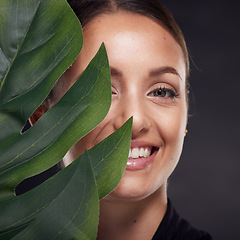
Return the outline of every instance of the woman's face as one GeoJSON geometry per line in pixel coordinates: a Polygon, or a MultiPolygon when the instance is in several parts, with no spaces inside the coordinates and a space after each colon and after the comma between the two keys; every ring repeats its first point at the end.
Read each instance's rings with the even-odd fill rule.
{"type": "Polygon", "coordinates": [[[92,20],[83,30],[84,38],[84,46],[79,56],[70,69],[64,75],[71,84],[84,70],[99,48],[103,41],[107,50],[111,71],[112,93],[112,102],[110,110],[105,119],[93,130],[70,149],[64,160],[67,165],[87,149],[91,148],[115,131],[128,119],[133,116],[131,152],[127,167],[123,177],[118,186],[108,197],[108,199],[132,200],[145,198],[157,190],[166,186],[167,179],[175,167],[181,154],[187,120],[187,107],[185,89],[185,64],[182,50],[171,35],[161,26],[149,18],[137,14],[123,13],[101,15],[92,20]]]}

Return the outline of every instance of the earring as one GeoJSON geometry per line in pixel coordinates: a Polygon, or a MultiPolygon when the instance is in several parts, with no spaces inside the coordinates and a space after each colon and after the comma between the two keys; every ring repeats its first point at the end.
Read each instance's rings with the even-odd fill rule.
{"type": "Polygon", "coordinates": [[[189,132],[187,131],[189,130],[185,129],[185,135],[189,132]]]}

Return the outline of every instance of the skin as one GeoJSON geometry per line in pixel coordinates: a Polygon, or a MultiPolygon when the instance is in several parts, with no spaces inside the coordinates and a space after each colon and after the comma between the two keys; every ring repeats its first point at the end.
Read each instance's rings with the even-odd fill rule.
{"type": "Polygon", "coordinates": [[[163,217],[167,207],[167,200],[166,187],[168,178],[178,163],[182,149],[187,121],[187,105],[185,89],[185,64],[182,49],[167,30],[150,18],[136,14],[120,12],[111,14],[105,14],[98,16],[83,28],[84,42],[83,48],[79,56],[74,63],[63,76],[68,81],[61,90],[59,96],[61,97],[83,71],[94,56],[103,41],[107,50],[112,76],[112,104],[109,112],[105,119],[91,132],[72,147],[63,160],[66,166],[87,149],[91,148],[116,130],[129,118],[133,115],[132,146],[154,146],[157,150],[152,162],[141,170],[126,170],[117,188],[100,202],[100,218],[98,239],[143,239],[151,239],[163,217]],[[172,89],[163,91],[161,96],[157,95],[159,88],[172,89]],[[172,96],[172,90],[178,96],[172,96]]]}

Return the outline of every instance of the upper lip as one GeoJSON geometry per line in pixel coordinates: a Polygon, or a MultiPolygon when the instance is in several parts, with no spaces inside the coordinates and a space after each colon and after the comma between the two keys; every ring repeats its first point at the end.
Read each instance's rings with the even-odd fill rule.
{"type": "Polygon", "coordinates": [[[143,141],[131,140],[131,148],[135,148],[148,147],[153,147],[158,148],[156,145],[148,142],[143,141]]]}

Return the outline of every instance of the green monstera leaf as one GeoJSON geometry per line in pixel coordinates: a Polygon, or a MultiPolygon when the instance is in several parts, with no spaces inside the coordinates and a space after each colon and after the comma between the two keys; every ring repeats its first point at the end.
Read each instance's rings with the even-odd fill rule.
{"type": "Polygon", "coordinates": [[[109,193],[116,187],[122,176],[125,169],[131,137],[131,119],[113,134],[75,160],[74,162],[40,185],[28,192],[19,196],[15,196],[14,191],[17,185],[26,178],[33,176],[46,170],[60,161],[72,145],[94,128],[103,120],[107,113],[111,104],[111,84],[110,73],[106,51],[104,45],[100,47],[99,51],[83,73],[71,88],[58,103],[53,106],[37,123],[26,132],[21,132],[26,121],[48,94],[55,83],[63,73],[72,63],[78,55],[83,43],[81,26],[75,15],[65,0],[0,0],[0,7],[0,171],[0,239],[96,239],[99,213],[99,200],[109,193]]]}
{"type": "Polygon", "coordinates": [[[104,197],[103,191],[106,194],[110,192],[115,188],[121,177],[125,168],[130,142],[131,130],[131,118],[121,128],[77,159],[71,164],[60,172],[48,180],[32,190],[22,195],[12,198],[7,201],[2,202],[0,210],[0,220],[1,224],[0,235],[0,239],[95,239],[97,234],[98,216],[99,211],[98,206],[98,200],[104,197]],[[99,148],[104,150],[99,153],[99,148]],[[108,182],[104,181],[107,177],[108,182]]]}

